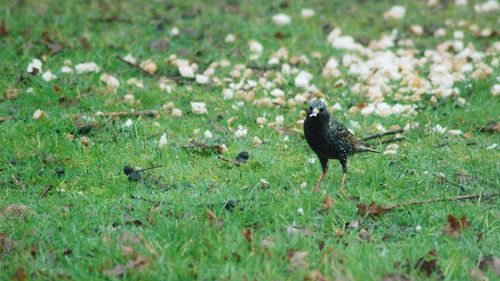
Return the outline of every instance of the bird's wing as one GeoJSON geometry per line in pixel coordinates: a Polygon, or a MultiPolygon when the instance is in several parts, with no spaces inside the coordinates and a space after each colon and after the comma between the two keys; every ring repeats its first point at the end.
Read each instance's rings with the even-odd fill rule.
{"type": "Polygon", "coordinates": [[[331,120],[330,128],[334,130],[336,138],[340,139],[347,142],[352,148],[356,147],[360,142],[358,138],[349,130],[342,124],[341,123],[334,120],[331,120]]]}
{"type": "Polygon", "coordinates": [[[371,148],[366,145],[361,141],[349,130],[343,125],[341,123],[334,121],[335,124],[333,125],[336,129],[336,135],[338,138],[347,142],[351,152],[353,153],[369,151],[374,152],[380,152],[371,148]]]}

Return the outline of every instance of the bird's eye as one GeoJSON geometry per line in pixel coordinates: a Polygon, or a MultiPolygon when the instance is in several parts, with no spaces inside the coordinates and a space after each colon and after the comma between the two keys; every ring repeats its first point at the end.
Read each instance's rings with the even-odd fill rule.
{"type": "Polygon", "coordinates": [[[323,112],[324,110],[324,108],[320,108],[320,112],[323,112]]]}
{"type": "Polygon", "coordinates": [[[309,110],[312,111],[313,109],[312,105],[311,107],[310,105],[309,110]]]}

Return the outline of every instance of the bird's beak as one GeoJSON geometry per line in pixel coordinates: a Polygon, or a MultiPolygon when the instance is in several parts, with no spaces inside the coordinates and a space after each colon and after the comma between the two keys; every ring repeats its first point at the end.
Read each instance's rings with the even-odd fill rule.
{"type": "Polygon", "coordinates": [[[320,111],[316,108],[315,107],[309,115],[309,117],[316,117],[319,112],[320,111]]]}

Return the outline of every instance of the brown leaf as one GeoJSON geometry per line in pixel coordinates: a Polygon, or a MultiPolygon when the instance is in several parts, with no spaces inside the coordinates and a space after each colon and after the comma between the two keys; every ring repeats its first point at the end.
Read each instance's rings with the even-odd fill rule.
{"type": "Polygon", "coordinates": [[[361,203],[357,205],[358,211],[358,213],[362,216],[368,215],[371,216],[377,216],[383,214],[387,211],[386,209],[378,205],[374,202],[371,203],[371,204],[367,206],[367,205],[361,203]]]}
{"type": "Polygon", "coordinates": [[[490,268],[498,275],[500,275],[500,258],[490,255],[488,256],[484,256],[481,260],[479,264],[479,268],[484,271],[486,271],[488,267],[492,267],[490,268]]]}
{"type": "Polygon", "coordinates": [[[134,260],[130,261],[127,264],[127,268],[130,269],[140,270],[146,266],[148,262],[148,260],[146,256],[137,256],[134,260]]]}
{"type": "Polygon", "coordinates": [[[14,245],[14,241],[11,239],[9,237],[7,233],[0,233],[0,254],[9,252],[13,249],[14,245]]]}
{"type": "Polygon", "coordinates": [[[292,270],[301,269],[305,269],[307,266],[305,259],[308,255],[308,252],[304,251],[300,251],[290,250],[287,256],[292,270]]]}
{"type": "Polygon", "coordinates": [[[362,102],[358,104],[357,107],[358,109],[362,109],[366,107],[366,103],[362,102]]]}
{"type": "Polygon", "coordinates": [[[345,224],[346,229],[347,228],[351,228],[358,229],[363,222],[363,219],[356,219],[358,220],[354,220],[345,224]]]}
{"type": "Polygon", "coordinates": [[[465,215],[459,220],[452,215],[448,215],[448,223],[445,225],[444,229],[444,233],[447,235],[455,237],[459,237],[463,229],[467,227],[468,223],[465,215]]]}
{"type": "Polygon", "coordinates": [[[470,270],[470,277],[475,281],[489,281],[488,277],[479,269],[478,268],[474,268],[470,270]]]}
{"type": "Polygon", "coordinates": [[[472,132],[466,132],[465,134],[464,132],[464,137],[465,139],[469,139],[473,138],[473,136],[472,132]]]}
{"type": "Polygon", "coordinates": [[[478,128],[478,131],[483,132],[492,133],[496,133],[500,132],[500,123],[498,122],[493,122],[485,126],[478,128]]]}
{"type": "Polygon", "coordinates": [[[214,150],[219,153],[223,152],[224,151],[224,147],[221,145],[208,145],[204,143],[200,143],[193,141],[189,143],[182,146],[182,147],[187,149],[190,148],[198,148],[204,151],[205,150],[214,150]]]}
{"type": "Polygon", "coordinates": [[[216,216],[214,212],[212,210],[208,209],[207,210],[207,216],[210,221],[211,224],[215,224],[216,222],[217,217],[216,216]]]}
{"type": "Polygon", "coordinates": [[[79,40],[80,42],[80,43],[84,49],[88,51],[89,50],[91,49],[91,45],[89,40],[88,38],[84,36],[80,36],[79,40]]]}
{"type": "Polygon", "coordinates": [[[313,269],[305,279],[304,277],[304,280],[309,281],[325,281],[327,280],[324,276],[318,269],[313,269]]]}
{"type": "Polygon", "coordinates": [[[26,272],[24,267],[20,266],[17,270],[16,273],[16,277],[18,281],[22,281],[26,280],[26,272]]]}
{"type": "Polygon", "coordinates": [[[134,249],[130,246],[126,245],[122,245],[124,246],[121,246],[121,251],[123,256],[128,257],[129,257],[133,256],[134,252],[134,249]]]}
{"type": "Polygon", "coordinates": [[[19,204],[12,204],[8,206],[7,206],[4,210],[0,211],[0,219],[4,218],[5,217],[10,217],[15,218],[20,217],[22,218],[26,216],[31,213],[31,209],[25,205],[19,204]]]}
{"type": "Polygon", "coordinates": [[[138,256],[133,260],[129,261],[126,265],[118,265],[116,266],[112,269],[103,271],[103,275],[114,277],[119,277],[123,275],[127,270],[140,270],[146,266],[148,261],[147,257],[143,256],[138,256]]]}
{"type": "Polygon", "coordinates": [[[6,92],[6,98],[10,100],[13,100],[17,98],[18,96],[18,90],[16,89],[8,89],[6,92]]]}
{"type": "Polygon", "coordinates": [[[246,228],[242,230],[242,233],[244,237],[248,244],[251,244],[252,243],[253,233],[253,229],[249,228],[246,228]]]}
{"type": "Polygon", "coordinates": [[[382,281],[413,281],[413,279],[404,274],[396,273],[390,273],[383,276],[382,281]]]}
{"type": "Polygon", "coordinates": [[[326,195],[323,200],[323,209],[326,210],[330,210],[333,206],[334,202],[332,198],[328,195],[326,195]]]}
{"type": "Polygon", "coordinates": [[[166,51],[168,50],[170,46],[170,42],[168,38],[163,38],[162,40],[154,41],[150,43],[150,49],[158,51],[166,51]]]}
{"type": "Polygon", "coordinates": [[[110,270],[107,270],[103,271],[103,275],[108,276],[114,277],[118,277],[124,274],[126,270],[126,266],[124,265],[117,265],[117,266],[110,270]]]}
{"type": "Polygon", "coordinates": [[[361,229],[358,234],[359,238],[363,239],[361,240],[366,240],[371,241],[372,239],[372,237],[370,233],[365,229],[361,229]]]}
{"type": "Polygon", "coordinates": [[[416,268],[417,268],[428,276],[429,276],[437,270],[437,260],[435,259],[426,260],[425,258],[421,258],[417,261],[416,268]]]}
{"type": "Polygon", "coordinates": [[[3,37],[8,35],[9,33],[7,26],[4,20],[2,20],[2,23],[0,25],[0,37],[3,37]]]}

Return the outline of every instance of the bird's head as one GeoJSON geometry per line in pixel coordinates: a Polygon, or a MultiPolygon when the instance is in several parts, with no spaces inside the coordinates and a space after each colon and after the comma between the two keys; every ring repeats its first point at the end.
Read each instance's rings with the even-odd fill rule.
{"type": "Polygon", "coordinates": [[[307,118],[312,118],[327,119],[330,117],[329,116],[325,103],[320,100],[314,100],[309,103],[309,105],[307,111],[307,118]]]}

